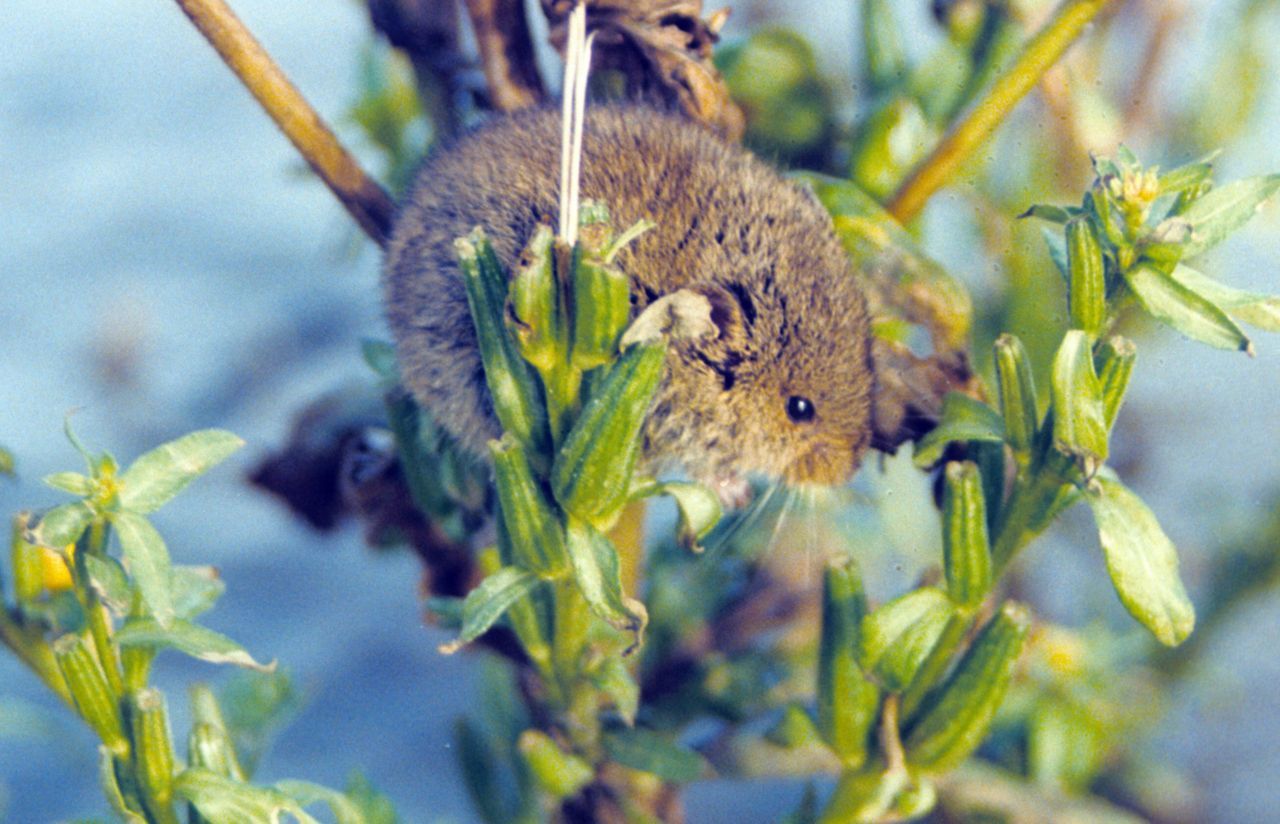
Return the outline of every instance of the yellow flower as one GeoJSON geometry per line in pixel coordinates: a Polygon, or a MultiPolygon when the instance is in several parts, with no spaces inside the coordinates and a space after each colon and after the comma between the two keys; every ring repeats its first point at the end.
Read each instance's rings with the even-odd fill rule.
{"type": "Polygon", "coordinates": [[[73,560],[75,546],[73,542],[67,546],[62,554],[46,547],[40,547],[40,558],[41,578],[44,588],[51,593],[61,592],[70,589],[73,585],[72,577],[68,562],[73,560]]]}

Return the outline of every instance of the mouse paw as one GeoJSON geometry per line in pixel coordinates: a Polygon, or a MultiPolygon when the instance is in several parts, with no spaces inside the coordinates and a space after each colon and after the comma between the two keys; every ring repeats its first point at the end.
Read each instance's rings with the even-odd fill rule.
{"type": "Polygon", "coordinates": [[[723,508],[728,510],[745,508],[754,499],[754,493],[750,483],[744,476],[726,475],[713,478],[707,485],[712,489],[719,499],[723,508]]]}

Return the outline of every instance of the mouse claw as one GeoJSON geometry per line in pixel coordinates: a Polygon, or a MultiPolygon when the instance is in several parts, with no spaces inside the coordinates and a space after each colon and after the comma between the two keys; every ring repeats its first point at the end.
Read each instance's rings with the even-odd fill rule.
{"type": "Polygon", "coordinates": [[[712,320],[712,305],[707,297],[693,290],[681,289],[661,297],[644,309],[629,326],[621,340],[621,348],[625,349],[633,345],[653,343],[666,336],[676,339],[698,339],[718,334],[718,329],[712,320]]]}
{"type": "Polygon", "coordinates": [[[754,494],[751,484],[744,476],[721,476],[714,479],[712,483],[708,484],[716,494],[725,510],[738,509],[744,508],[752,502],[754,494]]]}

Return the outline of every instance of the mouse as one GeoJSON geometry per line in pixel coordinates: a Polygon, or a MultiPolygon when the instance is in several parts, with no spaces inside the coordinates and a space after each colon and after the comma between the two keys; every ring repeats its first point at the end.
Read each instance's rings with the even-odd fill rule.
{"type": "MultiPolygon", "coordinates": [[[[759,476],[792,486],[844,484],[854,474],[872,441],[874,373],[867,301],[828,213],[812,194],[742,147],[731,144],[684,116],[637,102],[591,105],[586,112],[581,179],[581,196],[606,206],[615,229],[646,219],[657,224],[621,251],[615,261],[631,280],[632,316],[680,289],[706,297],[714,330],[698,338],[671,340],[663,377],[643,424],[642,463],[649,474],[680,470],[713,488],[759,476]]],[[[489,395],[453,241],[481,226],[509,271],[539,224],[556,224],[561,121],[559,111],[535,109],[498,117],[428,155],[398,209],[382,272],[383,298],[405,386],[467,453],[487,455],[486,442],[502,434],[489,395]]]]}

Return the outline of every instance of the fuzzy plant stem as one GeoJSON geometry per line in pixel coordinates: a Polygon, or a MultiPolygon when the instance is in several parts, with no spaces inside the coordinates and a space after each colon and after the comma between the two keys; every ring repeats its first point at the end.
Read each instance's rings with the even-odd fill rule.
{"type": "Polygon", "coordinates": [[[387,192],[361,169],[323,120],[223,0],[176,0],[178,5],[298,150],[314,171],[338,198],[367,235],[380,246],[386,246],[395,206],[387,192]]]}
{"type": "Polygon", "coordinates": [[[1032,39],[1014,62],[996,80],[987,92],[961,121],[954,125],[929,156],[901,186],[887,206],[888,210],[899,222],[906,223],[918,215],[929,198],[940,188],[975,154],[1014,107],[1038,82],[1110,0],[1066,0],[1042,30],[1032,39]]]}

